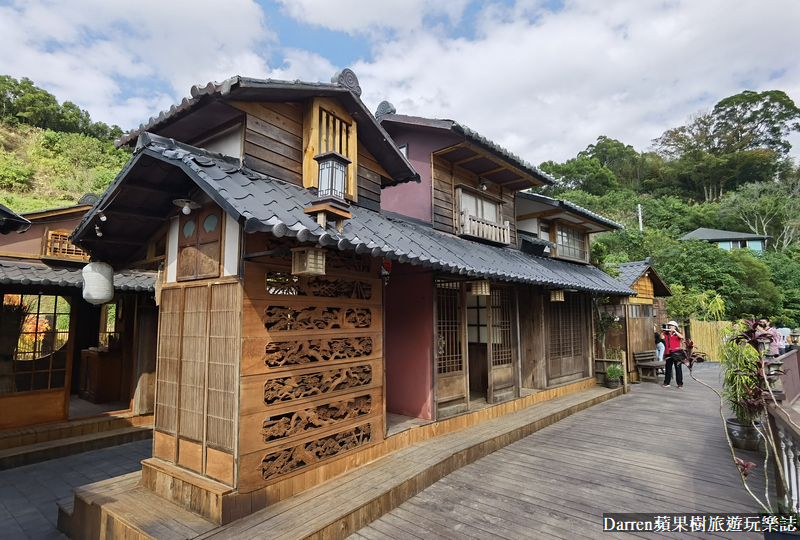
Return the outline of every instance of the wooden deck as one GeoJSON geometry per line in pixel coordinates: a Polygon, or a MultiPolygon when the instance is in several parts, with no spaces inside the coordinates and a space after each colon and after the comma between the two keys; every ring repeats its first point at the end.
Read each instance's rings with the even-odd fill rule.
{"type": "MultiPolygon", "coordinates": [[[[715,394],[685,376],[685,389],[663,388],[660,384],[644,383],[632,387],[631,393],[600,404],[555,423],[454,472],[353,535],[352,540],[411,540],[437,538],[453,539],[590,538],[762,538],[762,533],[663,533],[602,533],[603,512],[679,513],[756,513],[756,506],[743,489],[728,451],[715,394]]],[[[758,463],[757,475],[750,480],[751,487],[763,497],[763,456],[742,451],[739,456],[758,463]]],[[[715,364],[698,365],[694,373],[699,379],[718,386],[719,367],[715,364]]]]}

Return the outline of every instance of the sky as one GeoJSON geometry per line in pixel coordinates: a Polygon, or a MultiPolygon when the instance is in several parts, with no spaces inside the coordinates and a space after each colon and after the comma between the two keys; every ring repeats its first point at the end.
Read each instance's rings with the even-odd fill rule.
{"type": "MultiPolygon", "coordinates": [[[[69,100],[90,112],[92,118],[130,130],[190,95],[191,86],[234,76],[327,82],[339,70],[348,66],[358,77],[366,106],[373,112],[383,99],[392,102],[400,114],[455,119],[533,163],[568,160],[604,134],[644,151],[667,129],[686,124],[693,115],[709,109],[719,100],[746,90],[783,90],[800,105],[800,62],[795,61],[800,45],[800,2],[793,0],[444,0],[140,0],[136,2],[101,0],[0,0],[0,74],[29,78],[62,101],[69,100]]],[[[793,137],[792,155],[800,157],[800,137],[793,137]]]]}

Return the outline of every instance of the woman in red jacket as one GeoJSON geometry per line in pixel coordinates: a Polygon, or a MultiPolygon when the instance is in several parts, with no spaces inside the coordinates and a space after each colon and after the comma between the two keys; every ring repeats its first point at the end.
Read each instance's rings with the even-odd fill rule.
{"type": "Polygon", "coordinates": [[[667,329],[664,334],[665,346],[665,358],[666,362],[665,371],[664,387],[669,387],[672,374],[672,366],[675,365],[675,378],[679,389],[683,388],[682,362],[671,353],[681,350],[681,343],[684,337],[678,330],[678,324],[674,321],[670,321],[667,325],[667,329]]]}

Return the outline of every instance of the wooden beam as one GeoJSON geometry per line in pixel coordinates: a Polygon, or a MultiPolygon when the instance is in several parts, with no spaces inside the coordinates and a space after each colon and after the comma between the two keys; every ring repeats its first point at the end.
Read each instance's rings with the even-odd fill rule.
{"type": "Polygon", "coordinates": [[[137,191],[143,191],[141,192],[163,195],[167,196],[171,199],[180,198],[184,198],[188,195],[185,193],[173,193],[162,190],[157,188],[153,188],[135,184],[127,183],[122,186],[122,189],[131,189],[137,191]]]}
{"type": "Polygon", "coordinates": [[[454,166],[455,165],[461,165],[478,159],[482,157],[484,157],[479,154],[475,154],[475,155],[452,162],[454,166]]]}
{"type": "Polygon", "coordinates": [[[519,221],[536,218],[546,218],[557,214],[568,213],[564,210],[560,208],[539,212],[530,213],[521,215],[516,217],[517,221],[519,221]]]}
{"type": "MultiPolygon", "coordinates": [[[[488,175],[494,174],[508,169],[504,166],[501,166],[494,169],[488,170],[490,171],[485,171],[479,174],[480,177],[484,177],[488,175]]],[[[494,182],[499,184],[501,182],[494,182]]]]}
{"type": "Polygon", "coordinates": [[[143,213],[134,209],[127,208],[123,209],[109,208],[106,214],[127,216],[136,218],[153,220],[164,221],[168,218],[162,215],[158,215],[150,213],[143,213]]]}

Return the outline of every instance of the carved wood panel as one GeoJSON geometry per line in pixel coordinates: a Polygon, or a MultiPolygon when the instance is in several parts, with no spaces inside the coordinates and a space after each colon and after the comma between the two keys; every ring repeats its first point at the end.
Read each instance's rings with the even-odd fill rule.
{"type": "Polygon", "coordinates": [[[373,428],[372,424],[368,423],[325,437],[317,439],[265,455],[259,467],[262,479],[267,480],[290,473],[302,468],[314,465],[337,456],[349,450],[368,444],[372,438],[373,428]]]}
{"type": "Polygon", "coordinates": [[[263,442],[267,443],[279,438],[292,436],[318,428],[329,426],[343,420],[348,420],[362,417],[368,415],[373,409],[373,399],[371,395],[367,394],[351,398],[304,409],[290,413],[268,417],[264,420],[262,430],[263,442]]]}
{"type": "Polygon", "coordinates": [[[278,331],[340,329],[348,329],[369,328],[372,322],[372,310],[367,308],[341,308],[316,306],[301,308],[297,308],[282,306],[268,306],[261,317],[265,327],[269,332],[278,331]]]}
{"type": "Polygon", "coordinates": [[[378,267],[370,257],[329,249],[325,276],[292,276],[287,266],[252,262],[245,265],[242,338],[244,338],[241,368],[240,404],[239,462],[250,464],[240,474],[240,485],[249,491],[373,442],[383,438],[382,281],[376,276],[378,267]]]}
{"type": "Polygon", "coordinates": [[[267,367],[276,368],[283,366],[300,365],[317,362],[325,362],[342,359],[358,359],[372,354],[373,348],[373,341],[371,337],[350,337],[340,338],[271,342],[266,345],[263,360],[267,367]]]}
{"type": "Polygon", "coordinates": [[[367,365],[353,366],[300,375],[295,375],[267,380],[264,385],[264,403],[268,405],[284,401],[296,400],[318,395],[369,385],[372,381],[372,366],[367,365]]]}

